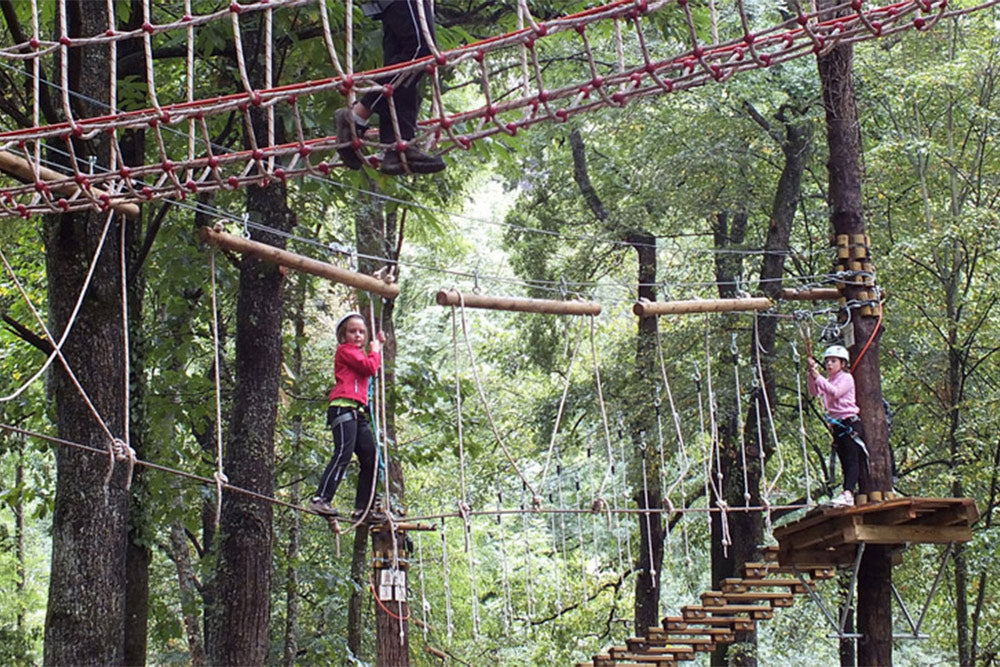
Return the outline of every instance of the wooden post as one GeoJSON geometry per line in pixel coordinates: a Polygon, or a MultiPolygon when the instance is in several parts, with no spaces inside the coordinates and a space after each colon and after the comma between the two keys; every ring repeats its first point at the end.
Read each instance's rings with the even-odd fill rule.
{"type": "MultiPolygon", "coordinates": [[[[0,170],[23,182],[30,184],[35,183],[35,174],[32,166],[25,158],[0,149],[0,170]]],[[[80,191],[80,187],[71,182],[58,183],[61,181],[70,181],[72,177],[43,166],[39,165],[38,170],[38,176],[41,181],[47,183],[52,191],[64,195],[71,196],[80,191]]],[[[109,195],[109,206],[115,210],[131,219],[137,219],[141,213],[138,205],[121,201],[117,201],[109,195]]],[[[97,196],[107,195],[106,191],[93,187],[92,192],[97,196]]]]}
{"type": "Polygon", "coordinates": [[[453,290],[439,290],[436,296],[436,302],[443,306],[458,306],[462,305],[466,307],[509,311],[567,315],[599,315],[601,311],[601,305],[597,303],[580,301],[564,301],[509,297],[494,297],[471,293],[463,293],[453,290]]]}
{"type": "Polygon", "coordinates": [[[369,276],[339,268],[333,265],[289,252],[266,244],[235,236],[207,227],[201,227],[199,231],[199,236],[203,242],[237,252],[254,256],[262,260],[292,269],[318,276],[353,287],[378,294],[387,299],[395,299],[400,291],[398,285],[369,276]]]}
{"type": "Polygon", "coordinates": [[[766,296],[756,298],[709,299],[701,300],[673,301],[660,302],[652,301],[639,301],[633,307],[633,311],[637,316],[646,317],[661,315],[743,311],[763,311],[769,309],[773,304],[766,296]]]}

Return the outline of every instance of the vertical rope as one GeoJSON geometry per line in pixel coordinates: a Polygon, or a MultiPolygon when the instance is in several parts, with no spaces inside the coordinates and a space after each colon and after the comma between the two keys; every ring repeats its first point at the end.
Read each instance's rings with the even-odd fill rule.
{"type": "Polygon", "coordinates": [[[213,245],[210,254],[212,324],[214,365],[216,435],[216,469],[214,476],[216,487],[217,502],[214,520],[215,529],[218,531],[221,519],[223,485],[229,481],[223,470],[223,448],[221,402],[221,388],[220,369],[221,357],[220,353],[216,274],[216,250],[213,245]]]}
{"type": "Polygon", "coordinates": [[[459,459],[459,472],[461,503],[467,507],[467,491],[465,474],[463,417],[460,372],[460,359],[458,349],[458,330],[456,309],[452,307],[452,335],[455,378],[455,389],[457,416],[457,428],[459,459]]]}
{"type": "MultiPolygon", "coordinates": [[[[709,315],[706,313],[705,345],[707,386],[709,410],[709,418],[711,430],[711,440],[716,466],[716,480],[712,487],[716,495],[716,505],[720,513],[720,522],[722,538],[723,553],[728,556],[728,548],[731,544],[728,521],[728,506],[722,494],[723,480],[720,445],[717,421],[715,415],[717,407],[712,381],[709,330],[709,315]]],[[[711,527],[711,511],[706,516],[711,527]]],[[[709,460],[711,466],[712,455],[709,460]]],[[[707,499],[710,505],[710,498],[707,499]]]]}
{"type": "Polygon", "coordinates": [[[450,570],[448,556],[446,525],[445,519],[442,516],[441,523],[442,557],[442,564],[444,576],[444,583],[446,606],[446,620],[447,636],[450,644],[453,638],[454,630],[452,598],[450,583],[450,570]]]}
{"type": "Polygon", "coordinates": [[[123,400],[123,440],[118,456],[119,460],[127,459],[127,471],[125,487],[126,491],[130,490],[133,478],[136,454],[130,443],[130,389],[131,383],[129,322],[127,285],[126,238],[127,224],[122,220],[120,227],[120,267],[123,343],[124,347],[123,364],[124,395],[123,400]]]}
{"type": "Polygon", "coordinates": [[[417,557],[418,573],[421,602],[421,622],[420,626],[422,631],[425,643],[428,641],[428,631],[430,620],[431,607],[426,595],[424,567],[424,562],[422,552],[422,541],[420,531],[417,531],[416,537],[417,557]]]}
{"type": "Polygon", "coordinates": [[[806,493],[806,501],[807,505],[812,505],[811,487],[806,432],[804,420],[804,412],[801,373],[800,355],[793,340],[791,344],[796,373],[796,390],[799,428],[804,474],[806,493]]]}

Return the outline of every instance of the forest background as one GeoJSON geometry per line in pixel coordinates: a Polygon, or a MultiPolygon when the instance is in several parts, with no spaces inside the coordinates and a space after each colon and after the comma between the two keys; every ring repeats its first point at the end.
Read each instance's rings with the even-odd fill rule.
{"type": "MultiPolygon", "coordinates": [[[[405,487],[396,489],[410,516],[453,515],[463,503],[475,510],[530,509],[533,499],[503,453],[507,446],[548,507],[589,510],[598,496],[615,509],[634,508],[638,488],[654,486],[672,507],[703,508],[713,420],[738,424],[760,392],[753,338],[762,320],[776,321],[772,368],[776,440],[764,464],[765,498],[774,506],[824,498],[837,484],[818,404],[802,396],[804,343],[791,311],[810,310],[814,346],[834,315],[823,305],[781,304],[770,314],[661,319],[656,364],[638,365],[634,302],[639,292],[640,247],[654,247],[652,293],[657,299],[694,299],[762,292],[763,252],[779,204],[791,208],[784,286],[829,285],[832,270],[823,114],[815,60],[808,57],[713,84],[476,142],[468,152],[451,152],[441,177],[389,179],[368,171],[289,182],[280,197],[289,249],[369,271],[397,251],[401,296],[378,316],[392,337],[388,392],[392,415],[390,456],[405,487]],[[472,292],[599,300],[604,310],[595,321],[490,312],[455,313],[432,304],[436,289],[454,287],[472,292]],[[641,458],[632,417],[651,413],[641,458]],[[781,186],[791,169],[801,184],[788,202],[781,186]]],[[[923,626],[927,641],[897,643],[899,664],[992,664],[1000,643],[994,515],[1000,454],[996,273],[1000,163],[996,142],[1000,13],[991,9],[939,24],[927,34],[909,32],[857,46],[854,70],[863,154],[865,215],[885,304],[881,367],[900,491],[907,495],[974,497],[982,514],[972,543],[952,552],[923,626]]],[[[409,591],[415,619],[410,652],[417,664],[436,664],[435,651],[466,664],[564,664],[631,636],[641,520],[629,514],[517,512],[436,520],[437,532],[417,535],[409,591]]],[[[144,459],[211,478],[217,464],[213,313],[218,312],[222,429],[229,471],[238,416],[239,258],[215,254],[218,309],[212,310],[210,251],[197,242],[196,227],[221,221],[236,234],[259,201],[238,190],[145,208],[132,247],[132,429],[144,459]]],[[[147,554],[148,626],[139,653],[150,663],[200,664],[220,654],[212,620],[225,590],[215,523],[216,488],[146,470],[131,487],[130,546],[147,554]]],[[[304,664],[374,660],[373,602],[356,570],[355,535],[334,536],[319,518],[277,507],[267,539],[267,663],[304,664]]],[[[282,278],[280,381],[268,483],[279,500],[303,505],[332,449],[323,421],[335,342],[331,323],[358,304],[349,289],[292,271],[282,278]]],[[[42,658],[57,487],[53,444],[3,431],[0,470],[0,660],[31,665],[42,658]]],[[[673,516],[665,531],[659,612],[675,610],[709,588],[711,537],[704,511],[673,516]]],[[[816,608],[803,604],[783,612],[759,634],[761,664],[836,663],[838,648],[816,608]]],[[[7,220],[0,228],[0,243],[37,308],[52,308],[49,222],[7,220]]],[[[31,341],[31,315],[9,279],[0,284],[4,322],[0,383],[6,396],[34,373],[45,357],[31,341]]],[[[438,45],[447,48],[512,29],[512,11],[504,4],[444,0],[438,4],[438,45]]],[[[281,82],[321,77],[324,45],[306,30],[312,9],[286,19],[275,61],[281,82]]],[[[57,433],[51,379],[2,404],[2,423],[39,433],[57,433]]],[[[235,81],[226,25],[203,31],[203,97],[235,81]]],[[[912,548],[894,574],[897,589],[913,605],[930,591],[940,550],[912,548]]],[[[27,118],[23,67],[1,63],[2,128],[23,127],[27,118]]],[[[551,43],[541,55],[551,85],[580,75],[576,44],[551,43]]],[[[479,96],[473,70],[451,73],[446,102],[459,109],[479,96]]],[[[329,134],[340,97],[314,99],[303,118],[329,134]]],[[[31,7],[4,1],[4,44],[15,43],[31,7]]],[[[358,30],[357,69],[376,67],[379,35],[358,30]]],[[[143,76],[124,72],[121,105],[145,100],[143,76]]],[[[531,3],[540,16],[570,13],[588,2],[531,3]]],[[[682,40],[682,25],[663,18],[651,40],[682,40]]],[[[239,145],[239,123],[216,127],[220,145],[239,145]]],[[[97,481],[73,503],[103,504],[97,481]]],[[[613,36],[596,31],[590,36],[613,60],[613,36]]],[[[180,87],[184,70],[176,63],[176,80],[158,78],[158,87],[180,87]]],[[[137,20],[136,6],[120,2],[122,22],[137,20]]],[[[42,2],[41,23],[54,22],[55,7],[42,2]]],[[[345,508],[353,491],[349,478],[336,502],[345,508]]],[[[506,75],[517,86],[513,54],[506,75]]]]}

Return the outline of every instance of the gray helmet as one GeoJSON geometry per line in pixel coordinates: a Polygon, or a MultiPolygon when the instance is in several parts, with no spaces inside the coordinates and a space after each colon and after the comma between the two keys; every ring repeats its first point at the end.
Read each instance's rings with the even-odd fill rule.
{"type": "Polygon", "coordinates": [[[338,341],[341,341],[341,330],[348,320],[355,317],[360,318],[364,322],[364,317],[360,312],[352,311],[342,316],[337,322],[335,328],[335,335],[338,341]]]}
{"type": "Polygon", "coordinates": [[[823,356],[824,359],[830,357],[842,359],[845,363],[850,361],[850,357],[848,351],[844,346],[838,345],[831,345],[824,351],[823,356]]]}

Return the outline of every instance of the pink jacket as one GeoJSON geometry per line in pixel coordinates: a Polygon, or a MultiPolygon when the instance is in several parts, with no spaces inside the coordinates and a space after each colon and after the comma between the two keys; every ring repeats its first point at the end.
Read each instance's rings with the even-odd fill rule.
{"type": "Polygon", "coordinates": [[[850,372],[839,371],[828,379],[820,375],[814,376],[808,373],[807,382],[809,393],[814,396],[821,396],[827,413],[836,418],[845,418],[857,415],[859,411],[855,396],[855,384],[850,372]]]}
{"type": "Polygon", "coordinates": [[[335,384],[330,393],[329,400],[337,398],[347,398],[357,401],[364,406],[368,404],[368,388],[369,378],[375,375],[380,365],[380,352],[373,352],[366,354],[364,350],[352,344],[340,344],[335,354],[334,370],[335,376],[335,384]]]}

